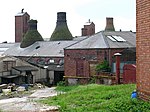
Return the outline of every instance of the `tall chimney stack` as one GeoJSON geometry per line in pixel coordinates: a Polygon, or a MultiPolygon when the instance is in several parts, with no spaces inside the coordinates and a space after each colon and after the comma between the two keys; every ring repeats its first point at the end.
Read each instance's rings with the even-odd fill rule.
{"type": "Polygon", "coordinates": [[[115,31],[114,25],[113,22],[113,18],[109,17],[107,17],[106,20],[106,24],[105,31],[115,31]]]}
{"type": "Polygon", "coordinates": [[[57,15],[57,20],[56,27],[54,31],[51,36],[50,41],[65,40],[72,40],[73,39],[72,35],[69,30],[67,24],[66,16],[66,12],[58,12],[57,15]]]}
{"type": "Polygon", "coordinates": [[[16,15],[15,16],[15,42],[21,42],[23,38],[23,36],[24,36],[28,29],[28,20],[30,20],[30,16],[26,11],[25,13],[23,8],[21,11],[22,12],[20,12],[16,15]]]}
{"type": "Polygon", "coordinates": [[[37,26],[37,20],[30,19],[32,20],[28,21],[28,25],[29,27],[27,32],[23,38],[22,43],[21,41],[20,47],[23,48],[27,47],[31,45],[37,41],[43,41],[43,39],[39,32],[38,33],[37,26]]]}

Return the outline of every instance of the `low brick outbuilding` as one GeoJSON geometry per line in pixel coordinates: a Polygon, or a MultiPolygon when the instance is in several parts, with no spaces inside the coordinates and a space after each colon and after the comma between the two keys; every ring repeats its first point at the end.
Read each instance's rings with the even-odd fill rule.
{"type": "Polygon", "coordinates": [[[135,48],[135,39],[136,41],[135,33],[131,32],[109,31],[101,31],[74,44],[66,48],[65,47],[64,53],[65,73],[65,77],[69,83],[73,84],[76,83],[87,83],[90,78],[94,75],[96,75],[96,72],[91,72],[94,71],[96,70],[94,69],[96,65],[97,64],[105,60],[107,60],[111,66],[115,52],[122,52],[127,49],[131,48],[135,48]]]}

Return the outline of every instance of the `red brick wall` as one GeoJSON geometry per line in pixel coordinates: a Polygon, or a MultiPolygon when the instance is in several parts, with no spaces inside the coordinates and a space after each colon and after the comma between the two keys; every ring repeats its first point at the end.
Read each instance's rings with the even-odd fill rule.
{"type": "Polygon", "coordinates": [[[90,36],[94,34],[95,34],[95,24],[93,22],[89,25],[84,25],[84,28],[82,28],[82,36],[90,36]]]}
{"type": "Polygon", "coordinates": [[[83,61],[83,75],[81,76],[85,77],[89,77],[90,71],[90,65],[89,67],[90,61],[93,61],[94,60],[100,63],[101,62],[105,59],[111,62],[110,63],[111,65],[112,58],[116,52],[120,52],[124,49],[110,49],[112,50],[104,49],[95,49],[91,50],[85,49],[87,50],[83,50],[79,49],[81,50],[65,50],[64,53],[65,54],[64,59],[65,67],[64,65],[65,69],[65,76],[78,76],[77,71],[79,69],[81,69],[77,67],[78,60],[83,61]]]}
{"type": "Polygon", "coordinates": [[[87,78],[89,75],[89,65],[88,61],[93,60],[91,59],[96,59],[96,61],[98,57],[99,59],[98,54],[101,54],[102,55],[101,59],[98,60],[100,61],[104,60],[103,53],[103,51],[100,52],[96,50],[65,50],[65,55],[64,59],[65,63],[64,61],[65,65],[65,76],[78,76],[77,71],[78,67],[77,69],[77,62],[80,61],[78,60],[83,61],[83,73],[84,71],[83,77],[86,75],[87,78]]]}
{"type": "Polygon", "coordinates": [[[24,15],[20,16],[15,16],[15,42],[21,42],[23,37],[27,31],[28,29],[28,23],[27,23],[30,18],[30,17],[26,12],[24,15]]]}
{"type": "Polygon", "coordinates": [[[137,89],[139,96],[139,98],[141,98],[145,100],[150,100],[150,0],[136,0],[136,18],[137,36],[136,34],[137,42],[137,52],[136,50],[137,56],[137,72],[136,70],[137,78],[137,89]]]}
{"type": "Polygon", "coordinates": [[[81,30],[82,36],[87,36],[87,29],[83,28],[81,30]]]}
{"type": "Polygon", "coordinates": [[[126,64],[125,66],[124,64],[123,71],[123,83],[126,84],[132,83],[136,83],[136,66],[132,64],[126,64]]]}

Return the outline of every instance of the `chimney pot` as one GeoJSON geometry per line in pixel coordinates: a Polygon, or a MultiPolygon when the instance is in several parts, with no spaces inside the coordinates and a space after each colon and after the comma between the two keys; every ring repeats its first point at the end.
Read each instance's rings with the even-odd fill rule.
{"type": "Polygon", "coordinates": [[[66,12],[58,12],[57,15],[57,23],[60,22],[66,22],[66,12]]]}
{"type": "Polygon", "coordinates": [[[30,30],[37,30],[37,20],[34,20],[32,19],[28,21],[29,29],[30,30]]]}

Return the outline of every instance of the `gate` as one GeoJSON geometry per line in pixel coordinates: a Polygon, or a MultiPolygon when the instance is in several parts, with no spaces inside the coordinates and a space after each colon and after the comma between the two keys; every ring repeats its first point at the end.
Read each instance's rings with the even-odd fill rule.
{"type": "Polygon", "coordinates": [[[126,64],[125,66],[124,64],[123,71],[123,82],[124,84],[131,83],[136,83],[136,65],[132,64],[126,64]]]}

